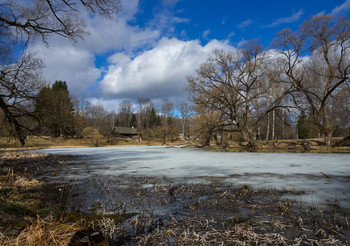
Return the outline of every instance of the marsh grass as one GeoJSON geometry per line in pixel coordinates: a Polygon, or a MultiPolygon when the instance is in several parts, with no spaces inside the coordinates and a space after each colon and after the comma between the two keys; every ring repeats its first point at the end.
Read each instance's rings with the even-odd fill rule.
{"type": "Polygon", "coordinates": [[[245,185],[238,187],[222,184],[180,183],[169,178],[141,177],[122,175],[121,176],[95,177],[84,181],[84,187],[93,194],[99,194],[98,198],[88,204],[92,211],[136,211],[137,215],[115,227],[115,231],[108,231],[113,236],[115,245],[350,245],[349,217],[350,207],[343,207],[337,202],[318,204],[314,203],[310,204],[291,199],[282,198],[302,195],[304,191],[268,189],[258,189],[245,185]]]}
{"type": "Polygon", "coordinates": [[[67,212],[75,185],[74,183],[50,184],[37,180],[35,175],[43,175],[58,168],[69,168],[70,162],[77,159],[73,157],[61,156],[55,156],[46,154],[12,151],[1,152],[0,169],[0,245],[27,245],[32,246],[37,245],[41,246],[52,245],[68,245],[74,236],[79,233],[83,235],[86,233],[90,240],[90,234],[101,234],[97,231],[101,231],[105,237],[99,237],[99,240],[106,245],[106,239],[112,241],[116,224],[121,222],[136,214],[114,214],[104,215],[100,214],[72,213],[67,212]]]}
{"type": "Polygon", "coordinates": [[[13,238],[7,237],[3,237],[3,242],[2,240],[3,245],[16,246],[22,245],[33,246],[47,246],[51,245],[55,246],[68,245],[74,233],[82,228],[78,223],[72,224],[68,224],[62,223],[51,216],[44,218],[40,218],[38,215],[37,219],[23,229],[17,237],[13,238]]]}
{"type": "MultiPolygon", "coordinates": [[[[36,174],[39,166],[41,173],[45,171],[45,167],[56,168],[69,168],[64,159],[49,155],[12,152],[8,155],[2,154],[1,182],[0,193],[2,197],[29,207],[36,213],[39,207],[35,202],[35,194],[53,192],[56,197],[48,197],[51,202],[58,202],[46,212],[59,209],[59,216],[46,213],[36,217],[31,216],[30,222],[25,225],[18,235],[10,237],[4,234],[0,235],[0,244],[9,245],[66,245],[76,232],[88,227],[101,231],[112,245],[243,245],[350,245],[349,216],[349,207],[343,208],[336,202],[324,204],[306,204],[290,199],[280,199],[285,195],[301,195],[302,191],[268,189],[257,189],[244,185],[238,188],[222,184],[202,184],[178,183],[168,178],[117,176],[95,177],[91,180],[84,180],[83,186],[76,185],[74,190],[79,190],[79,195],[71,197],[71,186],[56,186],[46,190],[31,178],[30,174],[36,174]],[[65,213],[67,206],[66,193],[72,203],[76,200],[84,203],[87,198],[85,190],[94,191],[101,196],[93,199],[92,214],[76,213],[65,213]],[[122,217],[105,215],[113,213],[124,213],[122,217]],[[159,209],[166,209],[167,214],[158,215],[159,209]],[[17,179],[23,175],[26,179],[17,179]],[[18,185],[13,185],[18,181],[18,185]]],[[[41,207],[48,204],[41,203],[41,207]]]]}

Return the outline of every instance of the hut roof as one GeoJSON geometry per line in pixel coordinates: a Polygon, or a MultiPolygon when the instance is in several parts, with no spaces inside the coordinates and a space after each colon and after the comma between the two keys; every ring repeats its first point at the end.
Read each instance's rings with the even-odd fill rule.
{"type": "Polygon", "coordinates": [[[133,128],[125,127],[115,127],[112,132],[112,134],[115,133],[123,134],[136,135],[138,134],[137,129],[133,128]]]}

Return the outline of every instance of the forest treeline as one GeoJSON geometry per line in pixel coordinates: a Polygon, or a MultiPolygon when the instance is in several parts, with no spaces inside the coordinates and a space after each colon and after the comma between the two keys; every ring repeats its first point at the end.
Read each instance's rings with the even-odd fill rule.
{"type": "Polygon", "coordinates": [[[13,136],[24,146],[28,135],[50,135],[54,137],[83,137],[87,127],[107,137],[115,126],[136,127],[144,138],[161,138],[164,142],[176,139],[180,134],[185,138],[197,139],[207,145],[213,138],[219,144],[225,145],[232,141],[246,141],[253,145],[258,134],[260,139],[275,139],[325,137],[325,143],[329,145],[331,136],[349,136],[350,95],[349,72],[350,67],[349,50],[350,26],[347,17],[335,18],[328,16],[312,16],[295,31],[286,28],[277,34],[269,49],[264,49],[257,40],[247,41],[241,49],[227,50],[215,50],[209,58],[195,71],[194,75],[187,77],[187,92],[192,106],[185,103],[175,105],[169,100],[165,99],[160,109],[155,108],[151,100],[147,98],[140,98],[135,102],[125,100],[115,107],[117,112],[108,112],[100,105],[90,103],[86,100],[71,97],[66,82],[58,80],[51,85],[46,82],[42,75],[43,62],[28,50],[28,45],[40,39],[49,44],[50,35],[57,35],[75,41],[83,38],[87,35],[85,21],[78,8],[85,8],[93,15],[101,15],[107,18],[115,18],[120,8],[120,2],[111,0],[73,1],[54,0],[31,5],[10,1],[0,5],[0,104],[1,136],[8,137],[13,136]]]}

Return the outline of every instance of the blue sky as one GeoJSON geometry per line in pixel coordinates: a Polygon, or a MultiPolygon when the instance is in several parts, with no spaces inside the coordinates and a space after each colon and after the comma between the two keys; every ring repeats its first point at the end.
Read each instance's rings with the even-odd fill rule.
{"type": "Polygon", "coordinates": [[[79,98],[86,98],[92,102],[101,104],[106,110],[118,112],[120,102],[125,99],[129,99],[134,102],[141,97],[150,98],[158,109],[165,98],[177,105],[188,100],[183,89],[186,85],[186,76],[194,74],[196,68],[209,56],[213,49],[223,49],[232,50],[239,49],[244,42],[251,39],[259,39],[264,48],[269,48],[272,40],[278,32],[286,28],[296,30],[301,23],[312,15],[322,14],[336,16],[350,16],[350,0],[296,0],[290,1],[262,0],[248,0],[244,1],[228,0],[211,1],[207,0],[121,0],[122,10],[117,17],[117,21],[108,20],[98,17],[89,18],[87,22],[87,28],[90,33],[83,41],[73,44],[58,37],[52,37],[51,44],[48,48],[42,44],[36,44],[33,48],[46,64],[45,73],[48,80],[52,83],[56,80],[66,80],[71,94],[79,98]]]}

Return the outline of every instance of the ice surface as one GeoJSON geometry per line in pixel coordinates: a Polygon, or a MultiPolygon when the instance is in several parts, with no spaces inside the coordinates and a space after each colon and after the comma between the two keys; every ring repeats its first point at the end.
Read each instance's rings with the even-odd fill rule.
{"type": "MultiPolygon", "coordinates": [[[[253,153],[241,152],[237,153],[212,151],[192,148],[170,148],[154,146],[156,147],[111,147],[89,148],[69,148],[40,150],[43,152],[57,154],[69,154],[82,156],[88,165],[89,172],[81,172],[81,177],[97,175],[113,175],[164,176],[188,182],[217,182],[230,183],[234,186],[240,186],[244,184],[259,188],[291,189],[297,191],[306,191],[305,195],[297,196],[300,200],[320,203],[332,201],[336,201],[346,206],[350,206],[350,154],[285,153],[253,153]],[[329,178],[322,174],[326,174],[329,178]]],[[[79,174],[74,176],[79,179],[79,174]]]]}

